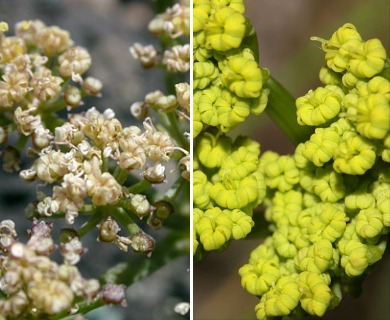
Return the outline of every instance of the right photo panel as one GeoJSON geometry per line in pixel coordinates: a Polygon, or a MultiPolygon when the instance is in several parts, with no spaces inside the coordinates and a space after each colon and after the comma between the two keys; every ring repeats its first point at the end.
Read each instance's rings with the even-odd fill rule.
{"type": "Polygon", "coordinates": [[[383,0],[312,1],[308,0],[291,1],[193,0],[192,23],[193,74],[192,83],[192,118],[193,164],[192,168],[193,300],[192,311],[194,320],[315,319],[390,319],[390,274],[390,257],[387,245],[390,223],[390,68],[389,56],[390,38],[390,2],[383,0]]]}

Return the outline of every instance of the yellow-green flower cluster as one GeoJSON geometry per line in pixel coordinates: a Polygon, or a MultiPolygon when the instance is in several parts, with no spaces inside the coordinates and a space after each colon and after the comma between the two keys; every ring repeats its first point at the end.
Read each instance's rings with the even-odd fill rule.
{"type": "Polygon", "coordinates": [[[338,173],[354,175],[362,175],[373,167],[378,157],[385,161],[390,163],[390,99],[389,64],[385,48],[378,39],[372,39],[364,42],[355,28],[352,24],[346,24],[335,32],[329,40],[313,38],[322,42],[322,47],[325,52],[326,65],[321,69],[320,79],[324,85],[308,92],[305,96],[298,98],[296,102],[298,124],[312,126],[320,126],[304,145],[302,154],[318,167],[333,160],[333,169],[338,173]]]}
{"type": "Polygon", "coordinates": [[[236,240],[245,238],[250,231],[254,224],[251,217],[253,209],[260,204],[265,196],[265,185],[263,175],[260,171],[259,159],[260,145],[249,138],[239,137],[234,141],[225,135],[212,132],[203,132],[198,136],[195,151],[195,161],[193,179],[194,191],[194,253],[196,251],[200,242],[204,250],[208,251],[222,249],[231,238],[236,240]]]}
{"type": "Polygon", "coordinates": [[[259,162],[260,144],[246,137],[240,137],[234,140],[225,134],[252,114],[260,114],[266,106],[269,91],[263,87],[269,72],[258,67],[257,46],[252,25],[244,15],[245,7],[243,0],[194,0],[194,13],[193,28],[194,32],[193,61],[194,78],[193,111],[195,146],[193,183],[194,187],[194,252],[200,256],[203,251],[222,250],[231,239],[239,240],[246,237],[253,227],[252,210],[261,203],[265,195],[265,185],[259,162]]]}
{"type": "Polygon", "coordinates": [[[325,85],[296,100],[298,123],[317,127],[309,140],[298,145],[293,155],[279,155],[268,150],[260,158],[259,171],[264,177],[267,190],[265,218],[271,223],[272,234],[251,253],[248,263],[240,268],[241,284],[250,293],[261,298],[255,308],[257,319],[288,316],[301,319],[307,314],[321,317],[328,310],[338,306],[344,292],[353,293],[355,286],[362,281],[372,265],[381,259],[385,250],[390,224],[390,187],[388,139],[390,126],[390,85],[386,63],[386,53],[378,40],[363,42],[353,26],[348,24],[338,30],[329,41],[323,41],[327,66],[321,69],[320,77],[325,85]],[[374,42],[376,51],[371,51],[374,42]]]}
{"type": "Polygon", "coordinates": [[[252,49],[248,45],[248,40],[253,33],[253,27],[243,14],[245,10],[243,0],[205,0],[195,0],[194,5],[194,20],[193,24],[194,34],[193,54],[194,58],[194,138],[200,133],[203,127],[210,126],[217,127],[221,132],[226,132],[245,120],[250,113],[259,114],[264,110],[267,101],[268,91],[263,89],[263,85],[268,77],[268,72],[258,66],[258,59],[252,49]]]}

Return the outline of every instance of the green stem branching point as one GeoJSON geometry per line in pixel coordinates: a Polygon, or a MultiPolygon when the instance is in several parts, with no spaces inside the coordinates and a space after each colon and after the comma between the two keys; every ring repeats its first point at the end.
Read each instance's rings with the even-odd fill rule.
{"type": "Polygon", "coordinates": [[[114,207],[113,213],[112,215],[124,226],[125,226],[127,230],[130,234],[134,234],[138,232],[143,231],[142,230],[132,219],[126,212],[123,208],[116,207],[115,209],[114,207]]]}

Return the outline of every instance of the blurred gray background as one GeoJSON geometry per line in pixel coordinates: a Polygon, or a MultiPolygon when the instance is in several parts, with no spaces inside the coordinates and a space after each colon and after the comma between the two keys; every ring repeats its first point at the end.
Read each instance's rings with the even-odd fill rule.
{"type": "MultiPolygon", "coordinates": [[[[129,52],[129,46],[136,42],[158,45],[158,41],[147,32],[147,25],[154,15],[154,1],[96,0],[0,0],[0,21],[6,21],[11,29],[7,34],[12,34],[15,23],[22,20],[40,19],[47,25],[56,25],[69,31],[75,44],[87,48],[92,58],[92,65],[87,74],[101,80],[104,86],[101,99],[89,98],[78,112],[94,106],[101,111],[111,107],[124,125],[134,124],[128,108],[132,103],[143,99],[146,93],[156,90],[165,91],[163,73],[158,70],[144,70],[132,57],[129,52]]],[[[128,307],[105,307],[89,314],[85,317],[92,320],[105,319],[115,320],[130,319],[138,320],[165,319],[189,319],[188,315],[184,317],[174,313],[173,309],[177,302],[189,301],[190,286],[189,257],[183,257],[166,266],[147,278],[129,287],[127,294],[128,307]]],[[[17,222],[17,230],[21,239],[27,239],[26,229],[31,225],[25,218],[24,209],[27,204],[35,199],[34,184],[23,184],[17,174],[8,174],[0,170],[0,220],[10,218],[17,222]]],[[[123,253],[111,245],[97,244],[95,240],[97,235],[95,231],[83,239],[84,245],[90,250],[82,259],[80,268],[84,277],[97,277],[109,267],[120,261],[126,261],[126,257],[132,253],[123,253]]],[[[31,165],[31,161],[23,160],[22,169],[31,165]]],[[[60,228],[56,221],[55,232],[60,228]]]]}
{"type": "MultiPolygon", "coordinates": [[[[288,89],[296,97],[305,94],[310,88],[314,88],[319,84],[318,73],[323,63],[323,52],[318,48],[318,44],[308,40],[313,35],[327,39],[333,32],[347,22],[354,23],[364,39],[380,38],[389,54],[390,42],[390,2],[386,0],[328,0],[324,1],[306,0],[246,0],[246,14],[255,26],[259,39],[260,65],[270,69],[272,75],[288,89]]],[[[237,269],[248,261],[249,253],[262,241],[260,239],[236,241],[223,253],[211,254],[204,260],[194,265],[194,320],[248,320],[255,319],[254,308],[259,300],[242,289],[237,269]]],[[[362,297],[355,299],[344,296],[340,307],[326,314],[322,319],[331,320],[347,320],[351,319],[366,320],[390,320],[390,258],[387,250],[382,261],[377,265],[374,273],[368,276],[364,284],[362,297]]],[[[271,149],[285,155],[293,151],[293,146],[263,113],[260,117],[252,117],[242,126],[237,127],[235,133],[252,135],[261,142],[261,150],[271,149]]]]}

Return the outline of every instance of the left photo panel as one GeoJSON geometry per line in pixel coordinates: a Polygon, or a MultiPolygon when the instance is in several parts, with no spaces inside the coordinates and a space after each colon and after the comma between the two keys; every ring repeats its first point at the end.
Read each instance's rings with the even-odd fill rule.
{"type": "Polygon", "coordinates": [[[190,319],[191,281],[190,227],[191,217],[191,138],[190,23],[191,9],[190,0],[162,1],[118,0],[40,1],[0,0],[0,297],[0,320],[28,319],[119,320],[190,319]]]}

